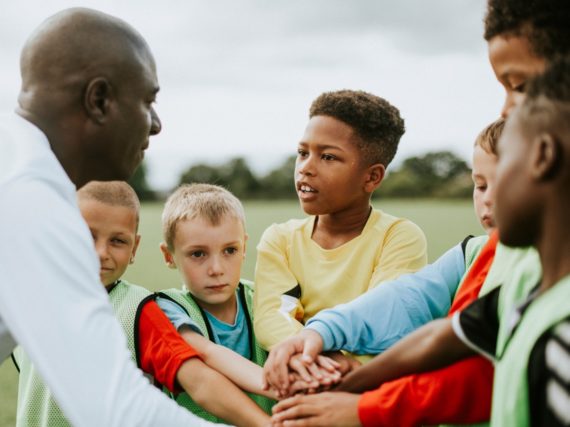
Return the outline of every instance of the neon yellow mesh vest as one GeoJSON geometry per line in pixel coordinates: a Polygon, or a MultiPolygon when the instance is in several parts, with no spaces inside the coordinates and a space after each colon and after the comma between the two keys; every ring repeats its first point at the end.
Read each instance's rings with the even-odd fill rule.
{"type": "Polygon", "coordinates": [[[512,317],[513,310],[539,281],[535,280],[515,281],[512,286],[502,290],[502,297],[504,308],[501,319],[497,349],[497,360],[495,374],[491,425],[505,427],[511,426],[524,427],[529,425],[530,413],[528,394],[528,361],[533,348],[539,338],[556,324],[570,315],[570,276],[567,276],[543,294],[538,296],[527,308],[515,330],[511,335],[512,317]]]}
{"type": "MultiPolygon", "coordinates": [[[[204,337],[213,340],[210,326],[205,315],[193,298],[188,292],[180,289],[170,289],[159,292],[159,296],[170,300],[181,306],[186,312],[196,323],[204,337]]],[[[253,311],[253,283],[242,279],[238,288],[238,296],[243,306],[247,308],[244,312],[247,324],[250,332],[252,361],[262,367],[267,358],[267,353],[256,341],[252,325],[253,311]]],[[[187,393],[181,393],[174,397],[168,390],[164,389],[164,391],[177,401],[178,404],[188,409],[198,416],[209,421],[221,423],[226,422],[208,412],[195,403],[187,393]]],[[[271,414],[271,409],[275,402],[267,397],[247,393],[266,413],[271,414]]]]}
{"type": "MultiPolygon", "coordinates": [[[[15,363],[20,372],[19,376],[17,422],[17,427],[69,427],[69,423],[53,398],[50,391],[44,384],[38,372],[21,347],[17,347],[12,356],[15,363]]],[[[134,344],[139,340],[135,328],[143,305],[150,299],[154,299],[153,294],[144,288],[121,281],[113,289],[109,296],[112,307],[126,335],[129,349],[133,359],[139,367],[139,357],[134,344]]]]}

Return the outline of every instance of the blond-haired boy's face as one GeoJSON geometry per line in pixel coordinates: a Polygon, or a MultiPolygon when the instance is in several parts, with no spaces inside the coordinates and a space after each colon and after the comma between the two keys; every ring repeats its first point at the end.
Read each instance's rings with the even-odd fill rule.
{"type": "Polygon", "coordinates": [[[495,226],[493,211],[495,184],[495,173],[497,165],[497,156],[486,152],[481,146],[477,145],[474,149],[473,159],[472,178],[474,183],[473,198],[476,215],[484,229],[488,232],[495,226]]]}
{"type": "Polygon", "coordinates": [[[185,284],[200,306],[211,312],[218,312],[225,308],[232,309],[235,305],[235,291],[239,283],[242,264],[245,257],[246,241],[247,237],[241,220],[232,216],[225,216],[218,225],[213,225],[207,219],[197,218],[180,221],[177,225],[173,242],[172,252],[163,244],[161,248],[167,265],[178,268],[185,284]]]}
{"type": "Polygon", "coordinates": [[[137,222],[137,214],[133,209],[122,206],[114,206],[90,199],[79,199],[79,205],[81,213],[87,224],[94,240],[95,248],[100,260],[100,279],[104,286],[109,286],[122,277],[129,264],[134,258],[141,237],[136,234],[137,222]]]}

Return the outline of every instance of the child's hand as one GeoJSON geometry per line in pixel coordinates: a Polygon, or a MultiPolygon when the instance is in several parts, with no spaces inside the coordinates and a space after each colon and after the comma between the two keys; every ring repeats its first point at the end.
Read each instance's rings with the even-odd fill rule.
{"type": "Polygon", "coordinates": [[[307,363],[307,361],[301,354],[297,354],[290,359],[289,366],[290,371],[299,375],[302,380],[309,384],[311,389],[320,389],[327,388],[337,383],[341,379],[340,365],[335,361],[327,357],[320,355],[318,355],[313,363],[307,363]]]}
{"type": "MultiPolygon", "coordinates": [[[[322,339],[319,334],[314,331],[305,329],[298,334],[284,341],[272,349],[266,362],[263,371],[263,383],[264,389],[275,388],[281,397],[288,395],[289,381],[289,362],[292,356],[296,354],[302,354],[306,364],[312,363],[322,348],[322,339]]],[[[308,374],[305,367],[305,374],[301,374],[307,383],[312,381],[312,376],[308,374]]]]}
{"type": "Polygon", "coordinates": [[[334,352],[330,352],[326,353],[318,357],[324,357],[332,359],[337,364],[339,372],[343,377],[350,372],[362,365],[359,361],[348,356],[339,351],[334,352]]]}

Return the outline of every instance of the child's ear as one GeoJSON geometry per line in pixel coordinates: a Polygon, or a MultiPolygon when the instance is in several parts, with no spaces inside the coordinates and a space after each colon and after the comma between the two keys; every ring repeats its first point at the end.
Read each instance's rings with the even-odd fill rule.
{"type": "Polygon", "coordinates": [[[249,236],[248,235],[246,232],[244,236],[244,241],[243,256],[244,260],[246,257],[247,241],[249,236]]]}
{"type": "Polygon", "coordinates": [[[168,248],[168,247],[164,241],[160,245],[160,249],[163,255],[165,263],[166,263],[167,267],[172,269],[176,269],[177,267],[175,263],[173,255],[168,248]]]}
{"type": "Polygon", "coordinates": [[[532,175],[535,179],[540,180],[548,179],[556,174],[561,163],[561,154],[562,152],[559,141],[549,133],[544,133],[536,138],[532,153],[532,175]]]}
{"type": "Polygon", "coordinates": [[[380,186],[381,183],[384,178],[386,171],[385,166],[379,163],[371,165],[367,169],[366,178],[364,184],[364,189],[367,193],[371,193],[380,186]]]}
{"type": "Polygon", "coordinates": [[[135,240],[131,255],[129,263],[132,264],[133,264],[135,259],[136,253],[138,249],[140,243],[141,237],[141,235],[137,234],[135,237],[135,240]]]}

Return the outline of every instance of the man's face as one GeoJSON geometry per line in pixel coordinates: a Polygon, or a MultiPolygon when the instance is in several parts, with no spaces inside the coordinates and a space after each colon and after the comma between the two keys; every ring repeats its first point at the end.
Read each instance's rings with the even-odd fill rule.
{"type": "Polygon", "coordinates": [[[161,122],[153,107],[158,90],[158,83],[154,61],[151,54],[149,52],[138,56],[139,62],[132,65],[121,78],[120,85],[116,90],[116,100],[115,107],[110,138],[104,144],[104,148],[107,152],[106,164],[113,179],[128,179],[139,165],[144,157],[144,151],[149,145],[149,137],[158,134],[161,130],[161,122]]]}

